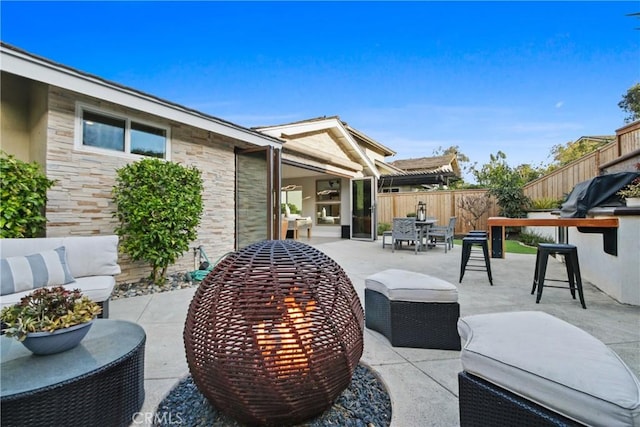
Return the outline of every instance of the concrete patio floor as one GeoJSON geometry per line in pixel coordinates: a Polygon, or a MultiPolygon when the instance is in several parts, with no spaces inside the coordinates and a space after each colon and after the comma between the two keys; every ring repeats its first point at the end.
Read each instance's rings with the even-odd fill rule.
{"type": "MultiPolygon", "coordinates": [[[[404,269],[428,274],[458,285],[461,316],[495,312],[540,310],[555,316],[583,329],[605,343],[625,361],[640,378],[640,308],[618,303],[588,282],[583,283],[587,309],[582,309],[578,300],[573,300],[566,289],[545,288],[540,304],[535,304],[535,297],[530,294],[535,255],[507,254],[506,259],[491,259],[494,285],[490,286],[485,272],[467,271],[462,283],[458,284],[461,250],[459,245],[446,254],[441,246],[415,255],[413,250],[397,250],[393,254],[389,246],[383,250],[380,241],[370,242],[316,238],[309,239],[301,238],[302,242],[312,245],[336,261],[348,275],[363,302],[365,277],[388,268],[404,269]]],[[[386,385],[392,401],[392,427],[432,426],[459,426],[457,375],[461,368],[458,351],[399,348],[392,348],[384,336],[365,328],[363,362],[375,370],[386,385]]],[[[196,288],[111,301],[110,318],[134,321],[143,326],[147,334],[145,365],[145,380],[146,398],[142,411],[131,426],[152,425],[149,421],[158,404],[177,382],[189,373],[185,358],[182,334],[187,309],[196,288]]],[[[563,277],[566,273],[561,263],[550,261],[547,277],[563,277]]]]}

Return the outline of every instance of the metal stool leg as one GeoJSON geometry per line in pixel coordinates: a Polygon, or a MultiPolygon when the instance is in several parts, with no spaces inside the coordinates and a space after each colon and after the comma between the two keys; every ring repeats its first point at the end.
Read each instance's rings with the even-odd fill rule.
{"type": "Polygon", "coordinates": [[[577,249],[574,254],[571,258],[572,266],[575,276],[576,281],[576,285],[580,301],[583,309],[586,309],[586,306],[584,298],[583,291],[581,276],[578,258],[577,249]]]}
{"type": "Polygon", "coordinates": [[[569,289],[573,299],[576,299],[576,295],[575,292],[576,288],[575,279],[575,274],[573,266],[572,254],[564,254],[564,258],[565,264],[568,280],[569,285],[569,289]]]}
{"type": "Polygon", "coordinates": [[[546,271],[549,253],[545,251],[540,257],[540,263],[538,269],[538,275],[537,292],[536,303],[539,303],[542,295],[543,288],[546,271]]]}
{"type": "Polygon", "coordinates": [[[471,248],[471,245],[467,242],[463,242],[463,246],[461,263],[460,274],[459,283],[461,283],[463,277],[466,269],[467,264],[469,260],[471,248]]]}
{"type": "Polygon", "coordinates": [[[492,277],[491,267],[490,263],[490,259],[488,251],[488,244],[486,240],[482,243],[482,248],[484,256],[485,264],[489,280],[491,286],[493,286],[492,277]]]}
{"type": "Polygon", "coordinates": [[[538,249],[536,253],[536,258],[534,272],[533,284],[531,292],[531,295],[533,295],[536,289],[537,284],[538,280],[538,273],[540,258],[540,249],[538,249]]]}

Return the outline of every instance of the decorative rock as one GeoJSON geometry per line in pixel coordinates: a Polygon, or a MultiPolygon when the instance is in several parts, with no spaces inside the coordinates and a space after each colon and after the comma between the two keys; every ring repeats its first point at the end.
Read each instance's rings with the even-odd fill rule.
{"type": "Polygon", "coordinates": [[[194,287],[198,286],[200,282],[184,280],[185,273],[174,273],[168,277],[168,283],[162,286],[157,285],[144,280],[138,282],[132,283],[119,284],[115,286],[111,298],[113,300],[121,298],[125,298],[165,292],[194,287]]]}
{"type": "MultiPolygon", "coordinates": [[[[333,406],[320,415],[298,425],[306,427],[340,426],[353,427],[385,427],[390,425],[391,417],[391,404],[389,396],[383,385],[366,366],[358,365],[355,370],[350,384],[337,399],[333,406]]],[[[192,377],[188,376],[175,386],[157,407],[155,420],[158,427],[175,425],[179,421],[181,425],[196,426],[225,427],[239,427],[244,426],[223,414],[210,405],[206,398],[201,394],[193,382],[192,377]]]]}

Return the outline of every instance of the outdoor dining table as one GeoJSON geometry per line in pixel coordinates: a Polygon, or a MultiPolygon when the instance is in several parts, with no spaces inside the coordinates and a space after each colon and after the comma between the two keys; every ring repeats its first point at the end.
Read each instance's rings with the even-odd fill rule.
{"type": "Polygon", "coordinates": [[[420,230],[419,234],[420,240],[420,245],[419,250],[423,250],[425,245],[428,246],[428,242],[424,243],[426,237],[428,232],[428,229],[432,226],[437,223],[437,219],[433,218],[428,218],[424,220],[416,220],[416,225],[420,230]]]}

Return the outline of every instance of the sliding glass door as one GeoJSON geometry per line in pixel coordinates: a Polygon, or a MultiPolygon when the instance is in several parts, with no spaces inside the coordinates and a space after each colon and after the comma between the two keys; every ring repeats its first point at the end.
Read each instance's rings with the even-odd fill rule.
{"type": "Polygon", "coordinates": [[[376,222],[375,212],[376,208],[375,203],[376,203],[375,192],[376,186],[374,181],[374,177],[351,179],[351,188],[352,192],[351,199],[351,238],[361,240],[374,240],[375,236],[376,222]]]}
{"type": "Polygon", "coordinates": [[[236,249],[242,248],[259,241],[267,239],[278,239],[280,234],[280,150],[269,146],[252,149],[236,151],[236,201],[235,205],[236,215],[236,249]]]}

